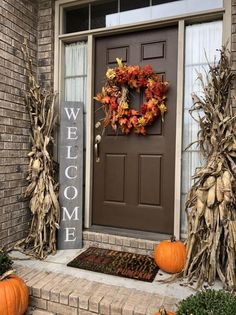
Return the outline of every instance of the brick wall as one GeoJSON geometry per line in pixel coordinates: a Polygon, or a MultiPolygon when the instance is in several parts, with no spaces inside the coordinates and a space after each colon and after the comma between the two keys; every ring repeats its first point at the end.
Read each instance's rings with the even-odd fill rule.
{"type": "Polygon", "coordinates": [[[54,30],[54,0],[39,0],[39,4],[38,35],[38,77],[40,85],[44,88],[48,89],[53,88],[53,66],[54,44],[53,38],[54,30]]]}
{"type": "Polygon", "coordinates": [[[27,0],[1,0],[0,3],[0,247],[4,245],[8,245],[23,237],[26,233],[29,225],[30,215],[28,208],[28,202],[22,200],[22,193],[27,184],[26,180],[28,164],[28,159],[27,154],[30,148],[29,133],[30,127],[28,114],[24,104],[23,91],[26,90],[26,73],[23,58],[21,51],[21,46],[25,36],[29,41],[30,52],[33,59],[34,71],[38,73],[38,78],[42,86],[46,88],[51,88],[53,84],[53,16],[52,7],[55,5],[53,0],[46,1],[42,0],[37,1],[27,0]]]}
{"type": "Polygon", "coordinates": [[[36,67],[37,45],[37,3],[29,0],[1,0],[0,3],[0,105],[0,209],[0,246],[9,244],[24,236],[24,233],[28,226],[29,216],[29,212],[27,209],[27,202],[21,200],[22,191],[26,185],[26,174],[28,161],[27,154],[30,148],[29,141],[29,119],[27,111],[24,104],[24,100],[22,90],[26,90],[26,85],[25,68],[21,51],[21,46],[25,36],[29,41],[29,47],[36,67]]]}
{"type": "MultiPolygon", "coordinates": [[[[231,29],[232,33],[231,40],[232,62],[232,68],[235,72],[236,70],[236,0],[232,0],[232,27],[231,29]]],[[[235,81],[231,95],[232,95],[232,103],[235,108],[236,108],[236,79],[235,81]]]]}

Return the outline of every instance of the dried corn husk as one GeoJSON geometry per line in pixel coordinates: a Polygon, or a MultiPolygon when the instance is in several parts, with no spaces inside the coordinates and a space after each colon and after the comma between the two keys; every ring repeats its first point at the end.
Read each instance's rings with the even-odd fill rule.
{"type": "Polygon", "coordinates": [[[206,205],[206,204],[202,202],[200,198],[197,198],[197,201],[196,210],[199,216],[201,216],[204,212],[206,205]]]}
{"type": "Polygon", "coordinates": [[[220,203],[219,206],[220,221],[223,222],[227,219],[228,215],[228,212],[225,201],[224,201],[220,203]]]}
{"type": "Polygon", "coordinates": [[[210,189],[215,183],[215,177],[213,176],[209,176],[205,181],[203,186],[205,187],[203,188],[210,189]]]}
{"type": "MultiPolygon", "coordinates": [[[[200,150],[206,161],[205,165],[197,169],[193,177],[194,182],[187,196],[186,204],[186,208],[188,215],[188,236],[186,245],[187,253],[187,260],[182,274],[188,283],[192,283],[193,278],[197,280],[196,287],[200,287],[205,281],[212,285],[218,276],[228,290],[236,290],[236,174],[236,164],[233,158],[236,154],[236,142],[235,138],[236,122],[236,116],[233,112],[230,100],[230,93],[231,85],[235,75],[231,70],[226,48],[224,46],[221,51],[221,57],[219,63],[213,66],[209,65],[209,72],[205,81],[201,75],[199,77],[205,95],[201,98],[194,94],[193,99],[194,103],[190,111],[191,116],[194,111],[200,112],[198,119],[199,124],[198,143],[200,150]]],[[[195,115],[194,119],[197,120],[195,115]]]]}
{"type": "Polygon", "coordinates": [[[202,203],[205,203],[207,199],[208,194],[206,190],[202,189],[201,190],[200,188],[196,190],[196,194],[198,199],[200,199],[202,203]]]}
{"type": "Polygon", "coordinates": [[[223,174],[222,178],[224,193],[224,200],[227,202],[231,202],[232,195],[231,192],[231,176],[229,172],[227,171],[226,170],[223,174]]]}
{"type": "Polygon", "coordinates": [[[233,151],[236,151],[236,143],[233,143],[231,147],[232,152],[233,151]]]}
{"type": "Polygon", "coordinates": [[[224,197],[223,190],[223,183],[221,178],[220,175],[217,179],[216,188],[216,197],[218,202],[222,202],[224,197]]]}
{"type": "Polygon", "coordinates": [[[231,176],[229,172],[230,171],[225,171],[223,174],[222,179],[224,190],[229,191],[231,190],[231,176]]]}
{"type": "Polygon", "coordinates": [[[37,157],[34,161],[33,159],[32,168],[31,166],[33,172],[39,173],[41,164],[39,159],[37,157]]]}
{"type": "Polygon", "coordinates": [[[52,204],[52,200],[50,194],[51,193],[47,193],[45,197],[44,196],[43,207],[42,211],[43,213],[44,214],[48,213],[51,208],[52,204]]]}
{"type": "Polygon", "coordinates": [[[216,190],[216,186],[214,183],[212,187],[211,185],[211,187],[208,191],[207,201],[207,205],[209,208],[213,207],[213,206],[215,202],[216,190]]]}
{"type": "Polygon", "coordinates": [[[206,207],[205,210],[204,216],[207,227],[210,229],[213,227],[214,219],[214,211],[208,207],[206,207]]]}
{"type": "Polygon", "coordinates": [[[46,93],[42,93],[40,88],[36,81],[32,71],[32,62],[30,58],[27,45],[24,45],[23,52],[28,72],[29,84],[29,90],[26,95],[25,100],[30,116],[31,126],[31,136],[32,146],[31,151],[28,155],[30,159],[29,166],[29,175],[27,178],[29,184],[25,191],[24,196],[30,198],[29,205],[33,216],[29,233],[26,238],[16,243],[15,248],[21,250],[25,253],[32,255],[40,259],[44,259],[47,255],[56,251],[56,231],[59,227],[60,211],[58,200],[58,185],[54,177],[54,165],[52,157],[52,153],[49,148],[53,141],[52,135],[55,122],[55,96],[52,92],[46,93]]]}

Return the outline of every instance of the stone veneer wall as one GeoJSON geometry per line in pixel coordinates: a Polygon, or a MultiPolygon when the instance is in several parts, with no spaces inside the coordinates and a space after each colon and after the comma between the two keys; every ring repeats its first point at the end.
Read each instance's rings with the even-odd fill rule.
{"type": "Polygon", "coordinates": [[[22,91],[26,90],[26,72],[21,50],[21,46],[25,37],[28,39],[35,72],[37,72],[39,81],[43,88],[51,88],[53,84],[53,13],[54,1],[50,0],[1,0],[0,3],[0,247],[12,244],[17,240],[25,236],[29,226],[30,217],[30,213],[28,209],[28,202],[22,200],[22,194],[27,184],[26,179],[27,175],[28,161],[27,155],[30,149],[29,131],[30,127],[28,114],[24,104],[24,99],[22,91]]]}

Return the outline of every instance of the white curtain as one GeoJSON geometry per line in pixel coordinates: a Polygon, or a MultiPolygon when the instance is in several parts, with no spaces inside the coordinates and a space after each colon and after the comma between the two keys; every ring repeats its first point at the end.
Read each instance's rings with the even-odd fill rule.
{"type": "Polygon", "coordinates": [[[84,146],[86,142],[85,140],[86,136],[85,132],[86,132],[85,124],[86,120],[86,114],[87,110],[86,105],[87,78],[87,42],[77,42],[75,43],[69,44],[65,46],[65,66],[64,71],[65,75],[64,78],[65,88],[64,93],[65,91],[65,98],[64,96],[65,101],[78,101],[83,102],[84,106],[83,105],[84,131],[84,146]]]}
{"type": "Polygon", "coordinates": [[[84,103],[84,110],[86,113],[86,92],[87,70],[87,42],[77,42],[65,46],[65,101],[80,101],[84,103]]]}
{"type": "Polygon", "coordinates": [[[222,21],[211,22],[192,25],[186,27],[185,50],[185,77],[184,100],[183,134],[182,170],[182,184],[181,207],[182,211],[181,220],[181,230],[182,234],[186,234],[187,221],[185,211],[185,204],[186,196],[191,186],[192,182],[191,177],[194,173],[197,166],[200,166],[202,162],[199,151],[196,145],[192,146],[188,151],[184,151],[186,147],[197,139],[198,125],[191,117],[189,113],[189,110],[192,105],[191,92],[197,92],[198,96],[201,92],[200,82],[197,79],[198,72],[204,75],[204,71],[207,70],[207,61],[213,63],[219,59],[219,51],[216,51],[222,47],[222,21]]]}

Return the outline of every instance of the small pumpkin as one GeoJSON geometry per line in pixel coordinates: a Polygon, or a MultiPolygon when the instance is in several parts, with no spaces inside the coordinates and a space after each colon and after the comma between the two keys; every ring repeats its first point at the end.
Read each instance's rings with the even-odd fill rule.
{"type": "Polygon", "coordinates": [[[163,307],[161,307],[158,312],[153,315],[175,315],[175,313],[170,311],[165,311],[167,310],[163,307]]]}
{"type": "Polygon", "coordinates": [[[22,279],[15,275],[11,274],[13,272],[11,271],[7,271],[0,279],[0,314],[3,315],[23,315],[26,311],[28,307],[28,300],[29,298],[28,289],[26,285],[22,279]]]}
{"type": "Polygon", "coordinates": [[[154,254],[154,259],[158,267],[162,270],[169,273],[177,273],[182,271],[184,267],[186,259],[186,249],[184,243],[180,241],[176,241],[175,237],[173,235],[170,240],[165,240],[161,242],[155,247],[154,254]]]}

